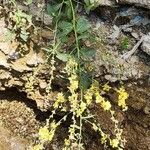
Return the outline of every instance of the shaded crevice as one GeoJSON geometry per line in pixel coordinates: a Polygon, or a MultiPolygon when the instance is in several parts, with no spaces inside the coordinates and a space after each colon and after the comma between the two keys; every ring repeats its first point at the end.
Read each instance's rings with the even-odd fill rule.
{"type": "Polygon", "coordinates": [[[0,91],[0,100],[6,100],[11,102],[12,101],[16,100],[16,101],[24,103],[27,107],[33,110],[37,120],[40,121],[45,121],[50,116],[51,112],[52,111],[48,110],[44,112],[42,112],[39,108],[38,110],[37,105],[35,101],[27,98],[27,94],[24,92],[20,92],[16,87],[12,87],[8,89],[7,89],[4,91],[0,91]]]}

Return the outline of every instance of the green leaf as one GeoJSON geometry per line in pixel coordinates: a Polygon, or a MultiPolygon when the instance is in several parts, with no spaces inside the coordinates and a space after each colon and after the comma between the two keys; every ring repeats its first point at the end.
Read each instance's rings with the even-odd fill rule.
{"type": "Polygon", "coordinates": [[[88,33],[84,33],[78,36],[78,40],[90,38],[90,34],[88,33]]]}
{"type": "Polygon", "coordinates": [[[56,57],[60,60],[64,62],[67,62],[69,57],[69,55],[65,53],[57,53],[56,57]]]}
{"type": "Polygon", "coordinates": [[[81,74],[80,81],[80,85],[83,90],[88,89],[86,88],[90,88],[88,87],[90,86],[92,82],[91,75],[88,73],[82,71],[81,74]]]}
{"type": "Polygon", "coordinates": [[[26,42],[29,36],[29,33],[25,31],[22,30],[20,34],[20,37],[26,42]]]}
{"type": "Polygon", "coordinates": [[[57,4],[53,5],[49,4],[47,6],[47,13],[52,16],[57,16],[57,14],[61,6],[61,4],[57,4]]]}
{"type": "Polygon", "coordinates": [[[95,57],[96,51],[94,49],[88,48],[82,48],[81,50],[82,58],[88,60],[89,60],[95,57]]]}
{"type": "Polygon", "coordinates": [[[73,29],[73,27],[72,23],[65,21],[61,21],[60,23],[59,21],[58,27],[59,27],[61,31],[61,35],[65,36],[69,34],[73,29]]]}
{"type": "Polygon", "coordinates": [[[5,41],[13,41],[16,37],[16,35],[14,31],[8,30],[5,35],[4,40],[5,41]]]}
{"type": "Polygon", "coordinates": [[[81,34],[86,31],[90,28],[90,25],[88,21],[86,21],[88,20],[84,18],[86,17],[80,17],[77,21],[77,33],[81,34]]]}

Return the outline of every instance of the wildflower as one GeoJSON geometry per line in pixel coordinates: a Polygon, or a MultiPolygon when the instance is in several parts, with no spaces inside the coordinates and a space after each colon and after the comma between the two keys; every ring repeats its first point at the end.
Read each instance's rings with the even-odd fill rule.
{"type": "Polygon", "coordinates": [[[32,150],[42,150],[43,149],[43,145],[37,144],[39,145],[35,145],[32,150]]]}
{"type": "Polygon", "coordinates": [[[54,120],[50,125],[52,129],[53,129],[57,128],[58,124],[57,126],[57,122],[56,124],[54,120]]]}
{"type": "Polygon", "coordinates": [[[68,87],[71,93],[75,92],[74,91],[78,89],[78,84],[77,75],[72,74],[70,78],[69,76],[70,86],[68,87]]]}
{"type": "Polygon", "coordinates": [[[116,91],[119,93],[118,100],[118,106],[122,107],[123,110],[127,110],[126,100],[129,96],[129,95],[125,90],[122,86],[119,90],[116,91]]]}
{"type": "Polygon", "coordinates": [[[66,142],[64,142],[66,146],[69,146],[70,144],[70,140],[68,139],[63,140],[66,142]]]}
{"type": "Polygon", "coordinates": [[[66,65],[66,68],[65,68],[68,74],[68,75],[76,73],[77,67],[78,67],[78,63],[73,59],[69,59],[69,60],[66,65]]]}
{"type": "Polygon", "coordinates": [[[111,88],[108,84],[107,82],[103,87],[103,90],[107,92],[108,92],[111,88]]]}
{"type": "Polygon", "coordinates": [[[100,92],[96,92],[95,94],[96,98],[96,103],[100,103],[105,100],[104,99],[99,93],[100,92]]]}
{"type": "Polygon", "coordinates": [[[47,141],[48,139],[49,141],[49,131],[47,127],[45,126],[39,130],[39,139],[47,141]]]}
{"type": "Polygon", "coordinates": [[[108,110],[110,110],[111,106],[110,102],[108,101],[103,101],[101,104],[102,108],[107,111],[108,110]]]}
{"type": "Polygon", "coordinates": [[[71,104],[72,111],[76,110],[77,109],[78,101],[78,94],[77,93],[73,93],[72,95],[68,97],[71,104]]]}
{"type": "Polygon", "coordinates": [[[108,135],[102,132],[101,133],[101,142],[102,144],[106,143],[106,141],[108,137],[108,135]]]}
{"type": "Polygon", "coordinates": [[[58,93],[57,98],[54,104],[53,103],[54,108],[58,108],[60,104],[64,103],[65,102],[65,98],[62,92],[60,93],[58,93]]]}
{"type": "Polygon", "coordinates": [[[87,90],[85,94],[84,93],[84,98],[86,101],[87,105],[90,105],[92,101],[93,94],[91,90],[87,90]]]}
{"type": "Polygon", "coordinates": [[[54,131],[56,130],[51,130],[50,132],[46,126],[45,126],[39,130],[39,139],[42,140],[47,141],[51,141],[54,135],[54,131]]]}
{"type": "Polygon", "coordinates": [[[114,139],[110,141],[110,146],[111,144],[112,148],[116,148],[119,147],[119,140],[118,139],[114,139]]]}
{"type": "Polygon", "coordinates": [[[86,103],[82,102],[81,103],[79,107],[81,108],[77,109],[77,113],[76,111],[77,114],[77,118],[78,117],[83,113],[86,108],[86,103]]]}

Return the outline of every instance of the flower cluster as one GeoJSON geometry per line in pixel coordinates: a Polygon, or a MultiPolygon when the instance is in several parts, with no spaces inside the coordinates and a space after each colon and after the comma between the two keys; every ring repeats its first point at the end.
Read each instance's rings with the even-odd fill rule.
{"type": "Polygon", "coordinates": [[[128,108],[126,104],[126,100],[129,96],[129,95],[122,86],[118,91],[117,89],[118,95],[119,93],[118,100],[118,106],[122,107],[123,111],[127,110],[127,108],[128,108]]]}
{"type": "Polygon", "coordinates": [[[61,92],[57,94],[57,98],[54,104],[53,105],[54,108],[56,109],[61,107],[61,106],[66,100],[62,92],[61,92]]]}
{"type": "Polygon", "coordinates": [[[42,127],[39,131],[39,139],[42,141],[51,141],[53,139],[55,131],[58,125],[54,120],[50,125],[50,131],[49,128],[46,126],[42,127]]]}

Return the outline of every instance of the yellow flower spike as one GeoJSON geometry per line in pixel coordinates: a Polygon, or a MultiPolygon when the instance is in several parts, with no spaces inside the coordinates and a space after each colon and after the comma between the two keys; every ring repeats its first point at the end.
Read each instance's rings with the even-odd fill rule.
{"type": "Polygon", "coordinates": [[[85,94],[84,93],[84,98],[86,101],[87,105],[90,105],[92,102],[93,94],[91,90],[87,90],[85,94]]]}
{"type": "Polygon", "coordinates": [[[64,96],[62,92],[60,92],[59,94],[58,92],[57,98],[54,104],[53,105],[53,106],[56,110],[59,106],[62,106],[60,105],[66,101],[64,96]]]}
{"type": "Polygon", "coordinates": [[[69,78],[68,78],[70,82],[70,86],[67,88],[69,89],[71,93],[73,93],[77,90],[79,85],[78,86],[79,83],[78,82],[77,75],[72,74],[69,78]]]}
{"type": "Polygon", "coordinates": [[[123,111],[127,110],[126,100],[129,96],[129,95],[125,90],[122,86],[119,90],[116,91],[119,93],[118,100],[118,106],[122,107],[123,111]]]}
{"type": "Polygon", "coordinates": [[[56,101],[53,105],[53,106],[56,110],[59,106],[59,103],[56,101]]]}

